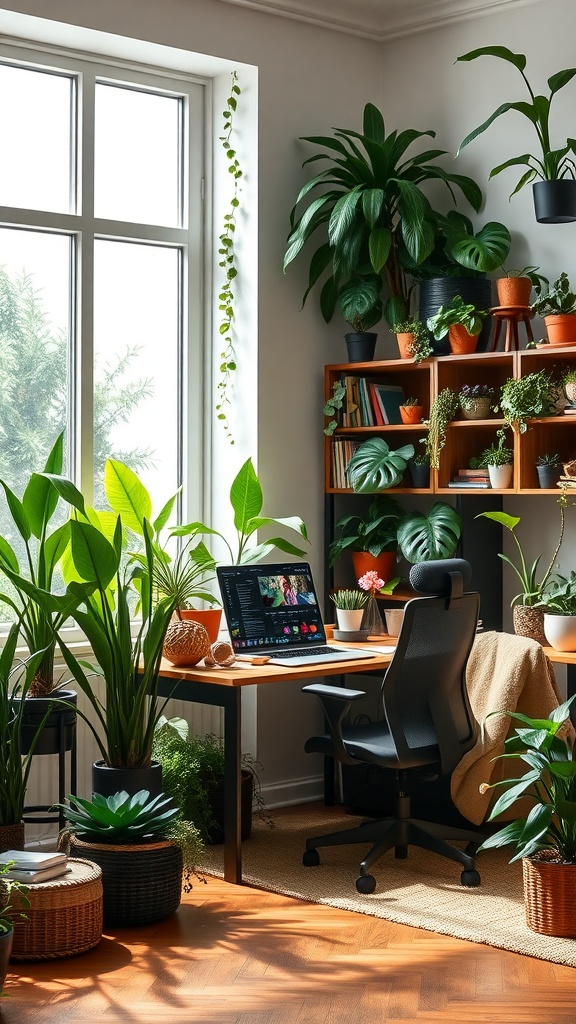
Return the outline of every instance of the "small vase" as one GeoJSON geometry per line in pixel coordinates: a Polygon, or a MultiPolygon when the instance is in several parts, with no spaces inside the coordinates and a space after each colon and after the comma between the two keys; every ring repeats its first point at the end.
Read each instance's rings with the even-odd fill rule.
{"type": "Polygon", "coordinates": [[[384,628],[377,601],[374,594],[371,592],[364,610],[364,615],[362,621],[362,629],[367,630],[369,635],[380,635],[384,633],[384,628]]]}
{"type": "Polygon", "coordinates": [[[490,413],[491,397],[481,397],[461,399],[461,410],[463,418],[469,420],[485,419],[490,417],[490,413]]]}
{"type": "Polygon", "coordinates": [[[509,465],[496,466],[488,465],[488,469],[491,487],[494,489],[505,489],[509,488],[512,479],[513,467],[510,463],[509,465]]]}
{"type": "Polygon", "coordinates": [[[341,609],[337,608],[336,612],[339,630],[345,632],[357,632],[361,629],[365,608],[355,609],[341,609]]]}

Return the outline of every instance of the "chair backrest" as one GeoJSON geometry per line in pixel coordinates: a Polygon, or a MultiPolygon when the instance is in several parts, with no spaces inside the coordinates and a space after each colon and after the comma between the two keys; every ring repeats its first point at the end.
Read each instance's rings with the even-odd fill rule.
{"type": "Polygon", "coordinates": [[[409,764],[411,748],[429,744],[439,746],[441,774],[448,776],[475,741],[476,729],[466,690],[466,666],[476,633],[480,603],[479,593],[466,590],[470,584],[471,572],[469,564],[461,559],[447,559],[415,564],[410,573],[410,584],[421,596],[407,602],[394,656],[382,683],[382,694],[384,713],[395,744],[399,762],[409,764]]]}

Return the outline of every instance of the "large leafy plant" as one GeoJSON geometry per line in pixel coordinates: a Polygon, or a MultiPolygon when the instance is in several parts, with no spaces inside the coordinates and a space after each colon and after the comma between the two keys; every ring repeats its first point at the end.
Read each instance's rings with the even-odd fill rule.
{"type": "Polygon", "coordinates": [[[521,584],[521,591],[512,598],[511,607],[518,603],[527,606],[533,606],[541,604],[544,590],[549,579],[560,550],[564,535],[565,525],[565,513],[567,502],[566,496],[562,495],[558,501],[561,519],[559,537],[553,554],[547,569],[539,579],[538,574],[538,568],[542,556],[540,554],[531,565],[526,560],[520,541],[516,533],[516,529],[521,522],[520,517],[511,516],[507,513],[498,511],[480,513],[476,518],[482,517],[493,521],[508,530],[514,541],[518,554],[518,559],[517,563],[503,553],[498,553],[499,558],[508,564],[513,570],[521,584]]]}
{"type": "Polygon", "coordinates": [[[512,109],[526,117],[535,130],[540,151],[539,155],[525,153],[507,160],[493,168],[490,173],[491,178],[514,165],[527,167],[514,188],[512,195],[535,179],[552,180],[565,177],[576,177],[576,168],[572,155],[576,153],[576,139],[568,138],[565,145],[557,149],[552,148],[550,138],[550,110],[553,97],[572,80],[576,73],[576,68],[565,69],[548,78],[549,96],[536,94],[529,82],[525,72],[527,61],[526,56],[502,46],[488,46],[474,49],[456,59],[467,63],[482,56],[492,56],[512,64],[520,73],[529,95],[529,100],[503,103],[480,125],[467,135],[459,147],[459,152],[481,134],[499,117],[512,109]]]}
{"type": "Polygon", "coordinates": [[[454,325],[461,325],[467,330],[469,334],[475,336],[479,335],[482,328],[482,318],[487,315],[487,311],[477,309],[473,304],[465,303],[460,295],[456,295],[445,308],[442,304],[435,314],[427,319],[427,326],[436,340],[440,340],[449,332],[449,328],[454,325]]]}
{"type": "Polygon", "coordinates": [[[556,386],[551,372],[543,369],[527,374],[520,378],[509,378],[502,384],[500,399],[500,406],[507,422],[512,428],[523,434],[527,429],[526,419],[553,415],[555,411],[555,392],[556,386]]]}
{"type": "Polygon", "coordinates": [[[69,543],[70,527],[68,521],[50,530],[59,502],[59,494],[80,505],[83,498],[70,481],[61,476],[63,465],[63,433],[56,440],[45,464],[44,471],[31,474],[21,500],[4,481],[0,480],[15,530],[23,542],[25,558],[21,567],[16,552],[5,536],[0,536],[0,570],[13,586],[5,593],[0,593],[0,600],[9,607],[19,622],[22,635],[30,653],[44,652],[36,665],[36,672],[28,691],[29,696],[47,696],[59,683],[54,681],[54,658],[57,632],[78,606],[84,592],[79,588],[67,588],[61,595],[53,594],[56,569],[69,543]]]}
{"type": "Polygon", "coordinates": [[[405,513],[397,501],[387,495],[379,495],[370,504],[365,515],[345,516],[336,525],[338,535],[329,547],[329,561],[330,567],[347,551],[365,551],[376,557],[383,552],[397,550],[397,527],[405,513]]]}
{"type": "Polygon", "coordinates": [[[455,553],[461,533],[461,520],[457,511],[445,502],[435,502],[427,513],[417,512],[408,513],[399,523],[397,533],[399,550],[405,559],[412,564],[422,561],[450,558],[455,553]]]}
{"type": "Polygon", "coordinates": [[[219,538],[223,543],[233,564],[242,564],[260,561],[275,549],[301,558],[306,552],[281,536],[275,536],[257,544],[253,543],[256,532],[268,526],[279,526],[295,532],[306,541],[308,540],[306,527],[302,519],[296,516],[277,518],[261,515],[264,501],[262,488],[251,459],[247,459],[232,482],[229,494],[236,537],[232,542],[222,533],[200,522],[191,523],[174,529],[172,534],[180,536],[196,536],[205,535],[219,538]]]}
{"type": "Polygon", "coordinates": [[[563,271],[559,277],[549,289],[547,293],[538,297],[531,307],[532,311],[537,315],[544,317],[550,315],[563,315],[576,313],[576,293],[572,292],[567,273],[563,271]]]}
{"type": "Polygon", "coordinates": [[[400,483],[405,472],[409,461],[414,455],[414,445],[405,445],[396,450],[390,450],[389,446],[383,438],[377,437],[364,442],[353,455],[348,464],[346,471],[352,489],[358,493],[372,493],[396,486],[400,483]]]}
{"type": "Polygon", "coordinates": [[[322,277],[320,308],[326,322],[331,321],[337,306],[344,315],[351,291],[364,292],[372,303],[363,316],[363,327],[377,323],[383,313],[390,326],[405,319],[409,312],[411,286],[405,268],[420,264],[432,252],[435,240],[435,214],[421,187],[427,181],[440,181],[453,196],[456,187],[476,212],[481,207],[481,190],[471,178],[451,173],[434,162],[447,151],[429,148],[409,157],[406,153],[416,141],[426,136],[434,138],[436,132],[411,130],[386,132],[383,115],[369,102],[364,109],[362,133],[347,129],[333,129],[335,135],[303,137],[303,141],[322,147],[324,151],[307,159],[302,166],[319,161],[328,161],[329,166],[310,179],[300,191],[290,217],[291,228],[284,260],[285,270],[314,235],[323,239],[311,256],[308,285],[303,302],[322,277]],[[388,297],[383,308],[373,275],[386,282],[388,297]],[[307,206],[300,212],[299,206],[304,200],[307,206]]]}
{"type": "Polygon", "coordinates": [[[511,243],[511,236],[507,227],[499,222],[488,222],[476,231],[470,219],[460,211],[452,210],[445,214],[433,213],[431,220],[434,233],[434,245],[428,256],[418,264],[412,261],[404,253],[403,262],[406,270],[418,281],[439,277],[482,277],[500,267],[509,254],[511,243]]]}
{"type": "Polygon", "coordinates": [[[521,724],[505,742],[505,751],[497,759],[517,759],[529,767],[520,778],[502,780],[491,785],[485,784],[481,789],[505,788],[505,792],[494,803],[489,816],[491,821],[515,804],[519,799],[526,798],[533,802],[529,814],[510,823],[482,843],[479,850],[513,845],[516,851],[511,861],[535,854],[542,850],[550,850],[556,853],[559,862],[576,863],[576,765],[574,761],[572,742],[568,739],[567,722],[573,698],[553,710],[548,719],[536,719],[517,712],[498,711],[491,714],[504,714],[521,724]]]}

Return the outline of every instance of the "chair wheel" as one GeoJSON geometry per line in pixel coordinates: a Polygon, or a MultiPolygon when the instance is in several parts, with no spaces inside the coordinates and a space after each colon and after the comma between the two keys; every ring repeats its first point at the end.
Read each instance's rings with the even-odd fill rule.
{"type": "Polygon", "coordinates": [[[478,887],[480,884],[480,876],[478,872],[474,870],[463,870],[460,877],[461,885],[468,887],[478,887]]]}
{"type": "Polygon", "coordinates": [[[318,851],[315,849],[310,850],[306,850],[303,855],[302,860],[303,865],[307,867],[312,867],[320,865],[320,859],[318,851]]]}
{"type": "Polygon", "coordinates": [[[376,887],[376,880],[372,875],[368,874],[357,878],[356,883],[357,891],[362,894],[370,894],[374,892],[376,887]]]}

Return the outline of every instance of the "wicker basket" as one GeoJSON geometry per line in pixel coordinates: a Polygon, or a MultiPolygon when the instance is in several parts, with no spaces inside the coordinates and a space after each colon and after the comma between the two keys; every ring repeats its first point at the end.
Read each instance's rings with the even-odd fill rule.
{"type": "Polygon", "coordinates": [[[155,923],[163,920],[175,912],[181,902],[183,863],[182,850],[167,840],[147,844],[115,845],[85,842],[72,835],[69,838],[71,854],[84,857],[98,864],[102,871],[103,897],[103,918],[105,926],[128,927],[155,923]]]}
{"type": "Polygon", "coordinates": [[[523,859],[523,880],[526,921],[529,928],[538,933],[560,937],[576,937],[576,865],[559,862],[554,851],[541,851],[531,857],[523,859]]]}
{"type": "MultiPolygon", "coordinates": [[[[17,960],[43,960],[69,956],[85,952],[98,944],[102,937],[103,897],[101,870],[95,864],[82,859],[69,860],[70,873],[29,888],[30,909],[24,909],[28,919],[16,919],[14,923],[14,936],[11,958],[17,960]]],[[[21,906],[17,894],[12,894],[13,909],[17,909],[21,906]]]]}

